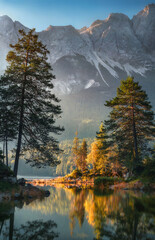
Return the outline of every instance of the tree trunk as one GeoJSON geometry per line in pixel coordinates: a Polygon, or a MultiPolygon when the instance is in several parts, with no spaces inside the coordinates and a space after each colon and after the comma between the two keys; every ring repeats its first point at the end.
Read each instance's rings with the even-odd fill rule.
{"type": "Polygon", "coordinates": [[[136,128],[135,124],[135,120],[134,111],[133,102],[132,104],[132,121],[133,133],[134,145],[134,149],[135,161],[135,165],[137,165],[139,160],[138,151],[137,136],[136,128]]]}
{"type": "Polygon", "coordinates": [[[6,164],[8,168],[8,140],[6,135],[6,164]]]}
{"type": "Polygon", "coordinates": [[[25,64],[24,76],[22,89],[21,102],[20,118],[19,125],[18,139],[16,153],[14,168],[14,174],[17,178],[18,169],[19,161],[19,159],[21,148],[22,139],[23,127],[23,122],[24,112],[24,108],[25,92],[26,76],[26,70],[28,62],[28,52],[27,50],[25,64]]]}
{"type": "Polygon", "coordinates": [[[1,223],[0,232],[0,236],[3,228],[4,223],[4,219],[1,223]]]}
{"type": "Polygon", "coordinates": [[[137,233],[138,221],[138,217],[136,212],[135,211],[134,216],[133,229],[132,240],[136,240],[137,238],[137,233]]]}
{"type": "Polygon", "coordinates": [[[5,139],[3,142],[3,163],[5,163],[5,159],[4,161],[5,157],[5,139]]]}
{"type": "Polygon", "coordinates": [[[134,143],[134,149],[135,153],[136,165],[138,163],[139,159],[138,152],[137,139],[137,135],[135,126],[135,122],[133,122],[133,129],[134,143]]]}
{"type": "Polygon", "coordinates": [[[24,108],[24,98],[25,88],[25,84],[23,84],[22,95],[21,105],[20,118],[19,126],[18,141],[17,145],[16,154],[14,168],[14,175],[17,176],[18,171],[19,159],[21,147],[22,137],[23,128],[23,124],[24,108]]]}
{"type": "Polygon", "coordinates": [[[13,238],[14,222],[14,214],[13,212],[10,216],[10,221],[9,234],[9,240],[12,240],[13,238]]]}

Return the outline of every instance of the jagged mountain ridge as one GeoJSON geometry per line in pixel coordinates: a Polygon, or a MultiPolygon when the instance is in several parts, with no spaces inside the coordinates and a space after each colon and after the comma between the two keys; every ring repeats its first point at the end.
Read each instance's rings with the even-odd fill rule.
{"type": "MultiPolygon", "coordinates": [[[[108,18],[104,20],[96,20],[89,28],[85,27],[79,30],[70,25],[68,26],[50,26],[45,30],[38,33],[40,39],[47,47],[50,52],[49,57],[49,62],[51,63],[56,75],[55,88],[57,92],[65,94],[75,92],[93,87],[107,88],[114,84],[121,75],[120,73],[124,73],[127,75],[133,75],[137,74],[145,77],[146,72],[154,70],[155,62],[155,4],[150,4],[131,19],[121,13],[111,13],[108,18]]],[[[5,69],[6,65],[5,58],[7,53],[10,49],[8,44],[17,42],[18,36],[18,30],[23,28],[27,31],[29,30],[20,23],[16,21],[14,22],[7,16],[2,16],[0,19],[0,56],[1,56],[0,60],[2,68],[5,69]]]]}

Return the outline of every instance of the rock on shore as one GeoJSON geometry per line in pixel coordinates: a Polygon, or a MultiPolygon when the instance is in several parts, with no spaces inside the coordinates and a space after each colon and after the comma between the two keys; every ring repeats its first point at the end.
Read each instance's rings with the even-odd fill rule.
{"type": "Polygon", "coordinates": [[[21,186],[21,185],[14,187],[13,185],[12,188],[10,191],[2,192],[0,192],[0,201],[6,200],[19,199],[34,199],[47,197],[51,194],[50,193],[49,191],[45,191],[36,187],[31,185],[32,184],[28,184],[25,186],[21,186]]]}

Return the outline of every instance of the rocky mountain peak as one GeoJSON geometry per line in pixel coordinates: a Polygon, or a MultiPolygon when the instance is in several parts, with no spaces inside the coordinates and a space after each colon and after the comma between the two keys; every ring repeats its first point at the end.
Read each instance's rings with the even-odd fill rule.
{"type": "Polygon", "coordinates": [[[108,22],[108,21],[117,22],[125,22],[123,21],[127,22],[125,21],[130,21],[129,17],[127,15],[120,13],[111,13],[105,21],[108,22]]]}
{"type": "Polygon", "coordinates": [[[138,14],[143,14],[141,15],[146,16],[150,14],[155,14],[155,4],[151,4],[147,5],[144,9],[145,10],[143,10],[138,14]]]}
{"type": "MultiPolygon", "coordinates": [[[[60,91],[69,93],[78,89],[86,89],[99,86],[110,86],[110,82],[115,81],[120,78],[120,74],[134,75],[135,74],[144,76],[148,69],[153,69],[155,65],[155,4],[150,4],[130,20],[129,17],[121,13],[111,13],[108,18],[104,20],[97,20],[92,23],[90,27],[85,27],[79,30],[75,29],[72,25],[64,26],[56,26],[50,25],[46,30],[36,33],[39,35],[39,39],[46,45],[50,53],[48,57],[49,61],[53,68],[57,79],[57,87],[60,91]]],[[[17,42],[19,35],[18,30],[20,29],[29,30],[19,22],[14,22],[7,16],[2,16],[0,19],[0,46],[0,63],[3,70],[6,68],[6,55],[10,49],[9,44],[17,42]]]]}
{"type": "Polygon", "coordinates": [[[63,31],[68,30],[66,31],[71,30],[75,30],[75,28],[71,25],[59,26],[55,26],[49,25],[49,26],[46,30],[42,31],[42,32],[46,31],[44,32],[49,31],[58,31],[65,30],[63,31]]]}
{"type": "Polygon", "coordinates": [[[7,15],[2,15],[4,16],[0,16],[0,21],[3,22],[1,21],[6,22],[13,22],[13,20],[7,15]]]}
{"type": "Polygon", "coordinates": [[[80,33],[85,32],[87,29],[87,27],[85,26],[77,31],[80,33]]]}
{"type": "Polygon", "coordinates": [[[14,23],[11,18],[6,15],[2,16],[0,16],[0,30],[1,34],[4,34],[10,32],[14,26],[14,23]]]}
{"type": "Polygon", "coordinates": [[[47,27],[48,28],[42,31],[48,31],[52,30],[52,27],[54,26],[50,25],[47,27]]]}
{"type": "Polygon", "coordinates": [[[142,10],[133,17],[133,19],[138,18],[142,18],[140,19],[145,18],[143,19],[148,18],[155,18],[155,4],[150,4],[148,5],[142,10]]]}
{"type": "Polygon", "coordinates": [[[97,20],[95,21],[91,24],[91,28],[92,27],[99,25],[103,23],[103,20],[97,20]]]}
{"type": "Polygon", "coordinates": [[[143,8],[145,9],[141,11],[136,15],[134,16],[132,20],[133,26],[134,31],[137,37],[146,48],[149,51],[154,55],[155,55],[155,17],[155,4],[151,4],[143,8]]]}

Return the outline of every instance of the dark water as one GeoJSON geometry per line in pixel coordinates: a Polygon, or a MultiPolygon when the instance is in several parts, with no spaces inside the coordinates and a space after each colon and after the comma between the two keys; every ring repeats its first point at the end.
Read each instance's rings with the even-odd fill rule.
{"type": "Polygon", "coordinates": [[[51,193],[50,197],[40,200],[30,200],[24,203],[19,201],[9,202],[0,202],[0,240],[10,239],[23,240],[40,240],[53,239],[66,240],[75,239],[79,240],[83,239],[91,240],[95,239],[114,240],[146,240],[155,239],[155,194],[150,195],[139,192],[102,192],[90,190],[82,190],[55,188],[54,187],[49,189],[51,193]]]}

